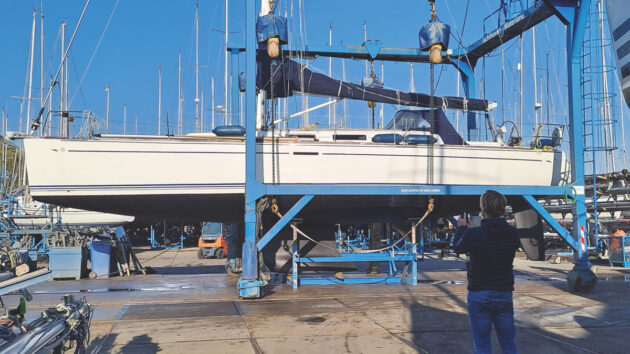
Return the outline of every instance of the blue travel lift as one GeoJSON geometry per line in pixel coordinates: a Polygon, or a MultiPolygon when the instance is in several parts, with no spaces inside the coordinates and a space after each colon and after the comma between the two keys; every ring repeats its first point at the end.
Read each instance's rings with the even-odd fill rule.
{"type": "MultiPolygon", "coordinates": [[[[504,15],[505,23],[489,33],[466,49],[461,48],[455,53],[442,55],[442,63],[454,65],[461,73],[465,95],[469,98],[477,96],[473,74],[477,61],[492,50],[548,18],[555,16],[567,26],[567,52],[569,107],[569,133],[572,182],[569,186],[503,186],[481,185],[321,185],[263,184],[256,177],[256,89],[255,85],[257,36],[256,30],[257,12],[256,0],[245,0],[246,14],[246,46],[228,45],[232,60],[233,95],[232,100],[233,112],[238,112],[238,55],[244,50],[246,58],[245,72],[246,82],[245,109],[246,146],[245,223],[245,239],[242,256],[243,270],[237,285],[239,295],[244,298],[259,298],[262,294],[263,282],[259,279],[258,254],[272,238],[296,216],[300,210],[316,196],[323,195],[479,195],[488,189],[494,189],[506,195],[521,195],[573,249],[576,255],[574,268],[567,276],[569,289],[576,291],[592,289],[596,282],[587,253],[585,192],[584,183],[584,156],[582,102],[580,91],[581,65],[581,52],[591,0],[540,0],[527,9],[524,0],[502,0],[499,12],[504,15]],[[301,196],[297,203],[260,239],[256,241],[256,201],[266,195],[284,195],[301,196]],[[536,196],[563,196],[570,186],[575,193],[576,202],[573,206],[574,226],[571,233],[561,226],[536,200],[536,196]],[[515,4],[520,6],[520,11],[513,11],[515,4]]],[[[280,49],[286,51],[301,51],[306,56],[327,56],[344,58],[429,63],[428,53],[420,50],[382,47],[381,42],[369,41],[360,46],[308,46],[304,48],[280,49]]],[[[468,138],[475,136],[476,118],[474,113],[468,112],[468,138]]],[[[341,256],[342,260],[359,261],[376,260],[361,254],[341,256]]],[[[413,258],[411,278],[404,281],[415,284],[416,262],[413,258]]],[[[235,114],[232,118],[234,125],[238,124],[238,118],[235,114]]],[[[301,281],[294,274],[295,287],[301,281]]]]}

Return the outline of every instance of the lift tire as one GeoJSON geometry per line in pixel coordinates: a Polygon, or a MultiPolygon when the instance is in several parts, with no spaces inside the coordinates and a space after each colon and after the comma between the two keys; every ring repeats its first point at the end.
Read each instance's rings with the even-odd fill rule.
{"type": "Polygon", "coordinates": [[[197,255],[198,259],[205,259],[205,257],[203,252],[201,248],[199,250],[198,248],[197,255]]]}
{"type": "Polygon", "coordinates": [[[223,248],[220,248],[216,250],[215,255],[217,259],[222,259],[226,256],[224,251],[223,248]]]}

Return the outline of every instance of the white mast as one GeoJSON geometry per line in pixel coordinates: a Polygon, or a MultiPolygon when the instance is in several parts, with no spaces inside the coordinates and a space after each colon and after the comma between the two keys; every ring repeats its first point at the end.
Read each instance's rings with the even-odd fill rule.
{"type": "MultiPolygon", "coordinates": [[[[534,108],[535,122],[536,126],[539,122],[538,117],[538,111],[541,107],[541,105],[538,101],[537,77],[536,58],[536,53],[535,30],[535,26],[532,29],[532,40],[533,62],[532,62],[534,90],[534,108]]],[[[540,121],[543,121],[542,116],[540,121]]]]}
{"type": "MultiPolygon", "coordinates": [[[[343,117],[342,124],[343,128],[346,128],[347,126],[347,111],[346,100],[343,100],[343,117]]],[[[346,79],[345,60],[345,59],[342,59],[342,81],[346,82],[345,81],[346,79]]]]}
{"type": "Polygon", "coordinates": [[[65,67],[64,63],[65,43],[65,27],[66,23],[62,21],[61,26],[61,58],[62,62],[60,71],[60,84],[59,82],[60,90],[60,101],[59,108],[60,112],[59,127],[59,137],[65,137],[64,131],[65,121],[63,117],[64,106],[65,90],[65,67]]]}
{"type": "Polygon", "coordinates": [[[415,92],[414,74],[414,67],[412,61],[410,64],[410,77],[409,88],[410,92],[415,92]]]}
{"type": "MultiPolygon", "coordinates": [[[[328,64],[328,76],[332,78],[332,57],[329,57],[328,64]]],[[[333,46],[332,45],[332,25],[333,24],[329,23],[329,47],[333,46]]],[[[329,129],[331,126],[331,118],[332,108],[329,104],[328,109],[328,123],[329,129]]],[[[328,102],[330,102],[332,98],[328,97],[328,102]]]]}
{"type": "MultiPolygon", "coordinates": [[[[40,10],[41,14],[40,21],[40,109],[44,108],[44,96],[43,92],[44,88],[44,21],[43,4],[43,0],[40,0],[40,10]]],[[[40,132],[40,137],[43,133],[43,128],[40,132]]]]}
{"type": "Polygon", "coordinates": [[[200,105],[200,127],[199,131],[202,132],[203,132],[204,128],[204,91],[202,86],[201,90],[201,94],[200,99],[201,100],[200,105]]]}
{"type": "MultiPolygon", "coordinates": [[[[380,108],[380,114],[381,124],[380,128],[382,129],[384,126],[384,103],[381,103],[380,108]]],[[[384,82],[385,80],[384,73],[384,61],[381,61],[381,82],[385,83],[384,82]]]]}
{"type": "Polygon", "coordinates": [[[621,151],[623,155],[624,164],[624,168],[628,168],[626,149],[625,131],[624,120],[624,101],[623,95],[619,95],[620,99],[620,116],[622,135],[622,147],[621,151]]]}
{"type": "MultiPolygon", "coordinates": [[[[365,20],[363,24],[364,40],[364,46],[367,41],[367,23],[365,20]]],[[[366,118],[367,119],[366,124],[366,128],[369,128],[370,124],[370,108],[366,106],[367,111],[366,118]]],[[[369,62],[365,61],[365,75],[366,79],[369,75],[368,68],[368,63],[369,62]]]]}
{"type": "Polygon", "coordinates": [[[212,74],[211,79],[211,130],[213,130],[215,126],[215,105],[214,96],[215,92],[214,83],[214,77],[212,74]]]}
{"type": "MultiPolygon", "coordinates": [[[[503,59],[503,52],[505,48],[504,49],[502,45],[501,50],[501,124],[502,126],[505,122],[505,65],[503,59]]],[[[457,71],[457,97],[459,97],[459,71],[457,71]]],[[[458,124],[459,122],[459,111],[457,111],[457,112],[458,124]]]]}
{"type": "Polygon", "coordinates": [[[523,36],[524,35],[520,34],[520,60],[518,70],[519,68],[520,76],[520,90],[519,111],[519,127],[521,135],[524,136],[523,127],[523,36]]]}
{"type": "Polygon", "coordinates": [[[34,56],[35,35],[36,27],[36,18],[37,14],[36,10],[33,10],[33,15],[31,37],[30,47],[29,80],[28,88],[27,107],[27,112],[26,116],[27,126],[30,126],[31,120],[30,122],[30,117],[32,94],[33,68],[34,56]]]}
{"type": "Polygon", "coordinates": [[[162,80],[161,73],[161,67],[159,67],[158,70],[158,135],[161,135],[161,95],[162,97],[161,90],[161,84],[162,80]]]}
{"type": "Polygon", "coordinates": [[[135,135],[139,134],[138,133],[138,116],[136,111],[135,118],[135,135]]]}
{"type": "Polygon", "coordinates": [[[108,84],[105,89],[106,95],[106,120],[105,129],[106,133],[109,133],[109,127],[110,107],[110,88],[108,84]]]}
{"type": "Polygon", "coordinates": [[[199,64],[198,59],[199,61],[198,52],[198,29],[199,25],[198,10],[198,4],[196,4],[195,15],[195,91],[195,100],[194,98],[195,104],[195,132],[199,131],[198,127],[199,123],[199,102],[200,104],[199,95],[199,64]]]}
{"type": "Polygon", "coordinates": [[[127,116],[127,111],[126,104],[124,104],[123,111],[123,134],[126,134],[126,130],[127,116]]]}
{"type": "Polygon", "coordinates": [[[224,33],[225,41],[225,45],[224,76],[224,105],[223,109],[224,113],[223,125],[227,125],[228,115],[228,32],[228,12],[229,8],[228,4],[228,0],[225,0],[225,29],[224,33]]]}
{"type": "Polygon", "coordinates": [[[182,93],[182,88],[181,67],[181,49],[178,53],[178,134],[182,136],[182,100],[183,102],[182,93]]]}
{"type": "Polygon", "coordinates": [[[607,172],[616,172],[616,165],[612,148],[614,144],[612,123],[610,107],[609,93],[605,52],[604,29],[603,6],[602,1],[598,2],[599,21],[600,33],[600,45],[602,61],[602,73],[603,95],[603,116],[605,136],[606,152],[606,164],[607,172]]]}

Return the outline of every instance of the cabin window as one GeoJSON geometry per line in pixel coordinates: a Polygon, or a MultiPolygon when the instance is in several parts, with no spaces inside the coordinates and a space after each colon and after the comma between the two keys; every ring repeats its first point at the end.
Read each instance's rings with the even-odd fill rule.
{"type": "Polygon", "coordinates": [[[293,134],[289,136],[290,138],[305,139],[316,141],[318,141],[318,140],[315,134],[293,134]]]}
{"type": "Polygon", "coordinates": [[[356,140],[363,141],[367,140],[366,135],[356,134],[334,134],[333,136],[333,140],[338,141],[349,141],[356,140]]]}

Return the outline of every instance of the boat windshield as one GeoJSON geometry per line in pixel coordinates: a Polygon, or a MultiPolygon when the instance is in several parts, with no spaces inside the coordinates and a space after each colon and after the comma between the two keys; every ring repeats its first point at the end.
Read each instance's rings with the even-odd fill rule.
{"type": "Polygon", "coordinates": [[[210,223],[206,223],[203,227],[202,234],[207,235],[220,235],[222,232],[222,225],[221,223],[217,223],[209,222],[210,223]]]}
{"type": "Polygon", "coordinates": [[[399,130],[403,131],[416,130],[430,130],[430,124],[423,116],[422,111],[401,110],[397,111],[393,118],[384,128],[390,130],[399,130]]]}

